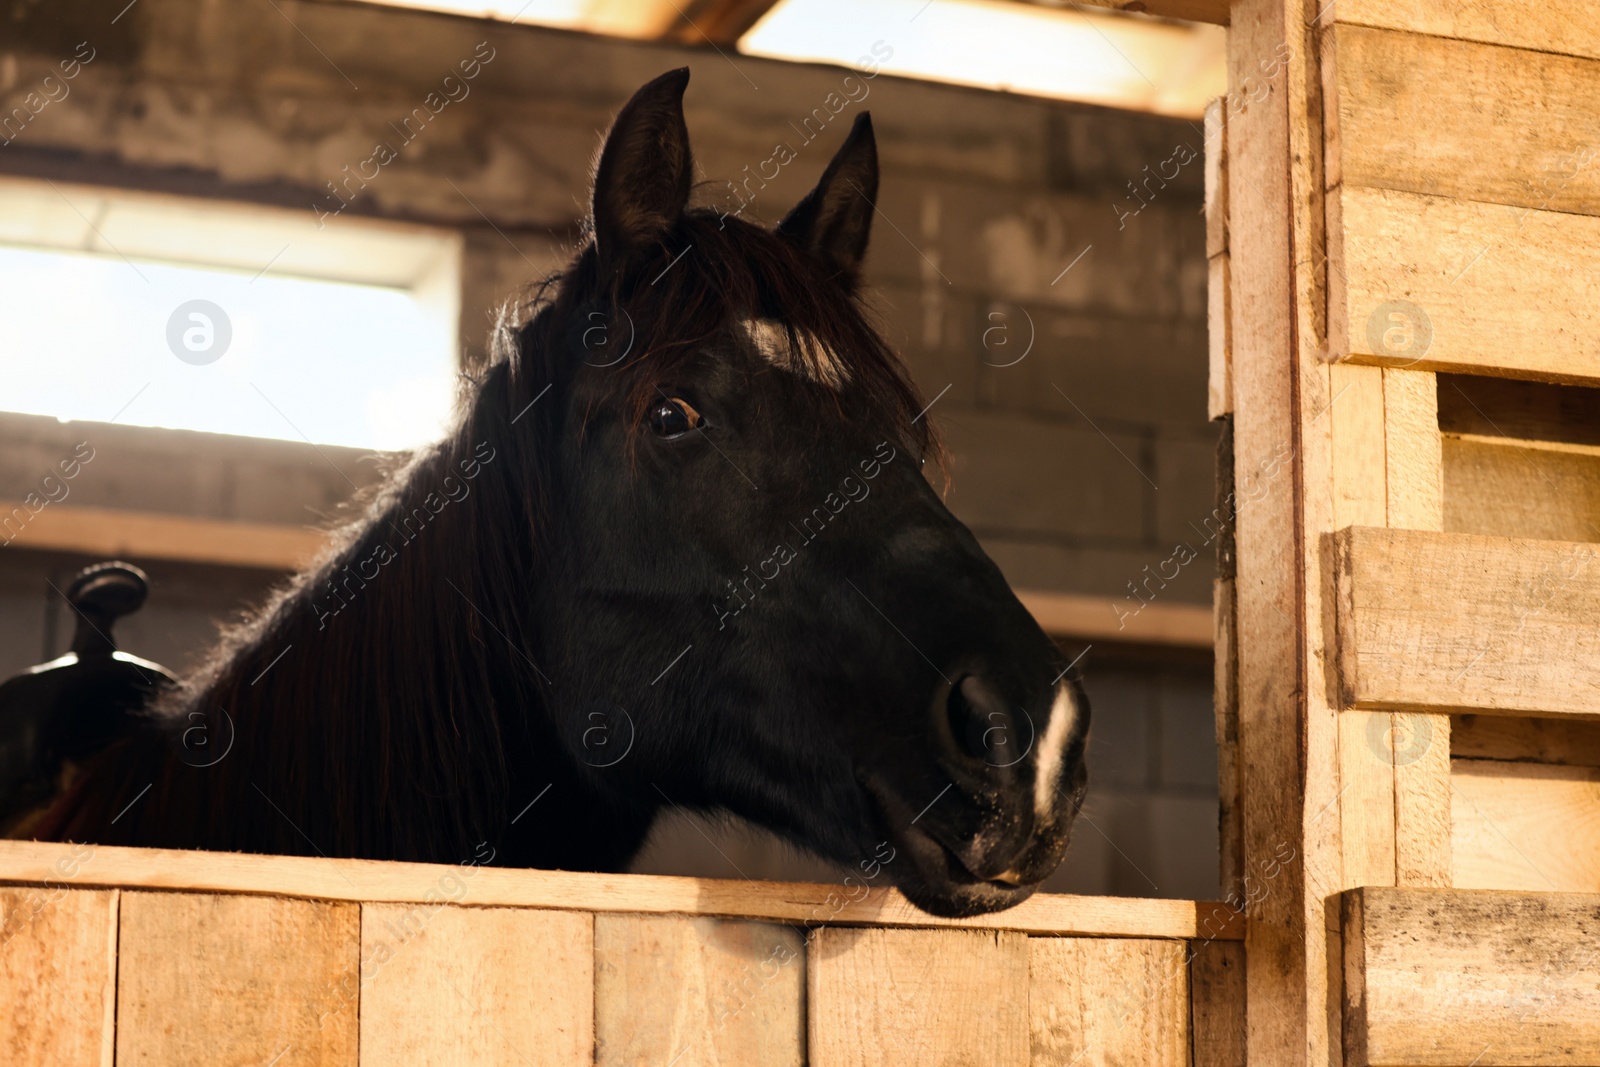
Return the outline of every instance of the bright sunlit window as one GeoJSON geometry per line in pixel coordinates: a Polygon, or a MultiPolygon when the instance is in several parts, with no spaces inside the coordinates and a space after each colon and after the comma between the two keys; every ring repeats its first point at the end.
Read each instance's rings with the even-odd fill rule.
{"type": "Polygon", "coordinates": [[[1191,117],[1201,116],[1208,101],[1227,92],[1224,27],[1136,18],[1113,13],[987,0],[782,0],[739,41],[740,52],[767,57],[860,66],[864,58],[882,72],[985,88],[1191,117]]]}
{"type": "Polygon", "coordinates": [[[454,233],[345,217],[329,218],[320,229],[314,213],[131,193],[56,183],[6,180],[0,191],[0,408],[22,413],[383,449],[409,449],[440,436],[451,415],[457,367],[460,240],[454,233]]]}

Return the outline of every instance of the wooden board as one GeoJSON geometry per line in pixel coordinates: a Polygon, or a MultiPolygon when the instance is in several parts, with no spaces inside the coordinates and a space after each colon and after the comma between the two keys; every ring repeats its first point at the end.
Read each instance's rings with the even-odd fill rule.
{"type": "Polygon", "coordinates": [[[1117,1067],[1136,1062],[1143,1067],[1189,1067],[1189,982],[1186,942],[1122,939],[1030,938],[1028,1009],[1032,1067],[1117,1067]]]}
{"type": "MultiPolygon", "coordinates": [[[[327,534],[314,529],[277,524],[217,520],[114,508],[54,504],[33,515],[10,542],[11,548],[72,552],[109,558],[168,559],[238,566],[291,570],[305,566],[327,545],[327,534]]],[[[0,504],[0,515],[11,510],[0,504]]]]}
{"type": "Polygon", "coordinates": [[[805,941],[799,931],[786,926],[705,918],[611,914],[595,917],[594,966],[595,1064],[599,1067],[655,1067],[668,1062],[680,1067],[801,1067],[805,1060],[805,941]]]}
{"type": "Polygon", "coordinates": [[[1571,449],[1589,452],[1600,451],[1600,389],[1462,375],[1438,375],[1438,406],[1439,430],[1448,435],[1501,438],[1528,445],[1571,449]]]}
{"type": "Polygon", "coordinates": [[[1600,767],[1600,720],[1515,718],[1483,715],[1460,715],[1452,717],[1451,738],[1451,756],[1457,759],[1489,759],[1593,767],[1600,767]]]}
{"type": "Polygon", "coordinates": [[[1246,1067],[1246,1004],[1244,946],[1229,943],[1196,941],[1191,944],[1190,973],[1191,1007],[1191,1067],[1246,1067]]]}
{"type": "Polygon", "coordinates": [[[880,1067],[884,1064],[977,1065],[988,1067],[1024,1067],[1029,1061],[1029,939],[1012,931],[923,931],[825,927],[814,933],[807,958],[809,1061],[812,1067],[880,1067]]]}
{"type": "Polygon", "coordinates": [[[1084,0],[1088,6],[1107,8],[1140,14],[1222,25],[1229,25],[1229,3],[1225,0],[1084,0]]]}
{"type": "Polygon", "coordinates": [[[1206,218],[1206,255],[1212,258],[1227,252],[1227,222],[1228,206],[1226,132],[1225,126],[1227,105],[1226,98],[1218,98],[1207,105],[1204,115],[1204,211],[1206,218]]]}
{"type": "MultiPolygon", "coordinates": [[[[432,902],[446,897],[475,906],[501,905],[597,912],[676,913],[764,919],[800,923],[864,923],[901,927],[960,927],[1016,930],[1033,933],[1105,936],[1241,939],[1243,918],[1225,905],[1209,902],[1039,894],[1006,911],[968,919],[942,919],[918,910],[896,891],[873,889],[853,901],[841,886],[641,875],[616,875],[303,857],[288,857],[96,846],[93,863],[78,876],[79,883],[95,886],[184,889],[362,902],[432,902]],[[465,892],[451,896],[440,889],[447,877],[465,882],[465,892]]],[[[0,883],[41,883],[55,878],[60,845],[27,841],[0,841],[0,883]]]]}
{"type": "Polygon", "coordinates": [[[450,905],[366,904],[361,909],[362,986],[359,1001],[361,1058],[366,1063],[415,1065],[419,1067],[577,1067],[594,1063],[594,916],[583,913],[527,909],[461,907],[450,905]]]}
{"type": "Polygon", "coordinates": [[[1453,852],[1452,883],[1459,888],[1510,889],[1541,891],[1600,892],[1600,768],[1500,761],[1456,759],[1452,768],[1453,800],[1450,835],[1453,852]]]}
{"type": "Polygon", "coordinates": [[[124,891],[121,895],[116,1028],[116,1061],[119,1067],[210,1067],[217,1064],[272,1064],[276,1067],[352,1067],[356,1064],[361,965],[359,909],[355,905],[256,896],[124,891]]]}
{"type": "Polygon", "coordinates": [[[1600,548],[1586,544],[1354,527],[1335,536],[1339,693],[1345,707],[1444,712],[1484,711],[1539,716],[1600,715],[1600,548]]]}
{"type": "Polygon", "coordinates": [[[1208,264],[1208,418],[1215,420],[1232,412],[1232,394],[1230,338],[1231,297],[1229,291],[1229,260],[1226,251],[1210,257],[1208,264]]]}
{"type": "Polygon", "coordinates": [[[1600,334],[1600,304],[1594,300],[1590,280],[1600,276],[1600,218],[1554,211],[1526,210],[1406,192],[1352,187],[1348,183],[1329,195],[1329,350],[1333,358],[1373,364],[1594,385],[1600,382],[1600,358],[1596,358],[1593,339],[1600,334]]]}
{"type": "Polygon", "coordinates": [[[1600,452],[1590,454],[1495,437],[1463,437],[1452,435],[1444,438],[1445,529],[1457,532],[1568,541],[1600,541],[1600,452]]]}
{"type": "Polygon", "coordinates": [[[1525,209],[1600,215],[1600,146],[1595,143],[1591,102],[1600,95],[1600,61],[1341,24],[1324,39],[1323,62],[1330,88],[1328,186],[1380,188],[1510,206],[1519,210],[1501,211],[1514,225],[1525,209]]]}
{"type": "Polygon", "coordinates": [[[1209,649],[1212,642],[1211,608],[1197,604],[1146,604],[1125,619],[1120,617],[1124,609],[1113,599],[1017,588],[1015,593],[1040,626],[1053,637],[1129,644],[1209,649]]]}
{"type": "Polygon", "coordinates": [[[1329,18],[1346,23],[1410,31],[1415,33],[1596,58],[1600,58],[1600,8],[1584,3],[1556,4],[1532,4],[1522,0],[1471,0],[1467,2],[1442,2],[1438,0],[1340,0],[1325,10],[1329,18]]]}
{"type": "Polygon", "coordinates": [[[1346,1063],[1354,1067],[1446,1067],[1510,1065],[1586,1065],[1600,1063],[1600,988],[1594,979],[1600,935],[1600,896],[1364,887],[1343,894],[1346,1063]]]}
{"type": "MultiPolygon", "coordinates": [[[[114,1043],[118,891],[69,889],[59,880],[48,887],[0,889],[0,1053],[9,1064],[58,1067],[112,1067],[114,1043]]],[[[59,853],[86,846],[56,846],[59,853]]]]}

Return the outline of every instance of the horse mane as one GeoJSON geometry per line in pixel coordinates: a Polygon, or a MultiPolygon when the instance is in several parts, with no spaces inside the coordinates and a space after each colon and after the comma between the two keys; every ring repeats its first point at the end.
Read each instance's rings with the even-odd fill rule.
{"type": "Polygon", "coordinates": [[[179,847],[454,861],[506,830],[523,754],[561,744],[545,707],[553,685],[531,653],[542,646],[534,605],[545,552],[556,537],[550,514],[567,389],[582,354],[577,333],[590,307],[625,309],[635,347],[630,357],[604,370],[637,418],[701,345],[741,318],[775,318],[790,326],[793,358],[819,382],[802,391],[819,406],[810,427],[820,441],[838,415],[839,395],[820,382],[824,359],[842,358],[854,389],[886,420],[883,430],[943,466],[939,441],[921,414],[922,401],[899,361],[869,323],[852,284],[845,298],[817,259],[762,228],[704,209],[686,212],[657,246],[630,257],[626,269],[610,269],[589,241],[566,270],[543,281],[514,321],[504,315],[485,371],[464,381],[456,423],[444,439],[415,453],[376,488],[351,503],[318,561],[277,588],[264,606],[225,630],[212,655],[181,687],[158,698],[149,714],[162,726],[106,751],[47,820],[46,836],[179,847]],[[229,754],[202,770],[188,740],[198,725],[217,749],[232,735],[229,754]]]}

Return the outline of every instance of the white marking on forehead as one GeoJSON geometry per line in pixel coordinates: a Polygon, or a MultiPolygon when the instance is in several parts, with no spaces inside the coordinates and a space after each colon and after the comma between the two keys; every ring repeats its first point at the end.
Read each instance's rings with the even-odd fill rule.
{"type": "Polygon", "coordinates": [[[1079,711],[1071,685],[1063,681],[1058,689],[1037,757],[1035,784],[1035,812],[1041,821],[1050,820],[1055,808],[1055,796],[1060,784],[1066,747],[1073,732],[1079,711]]]}
{"type": "Polygon", "coordinates": [[[808,360],[804,354],[795,351],[790,343],[788,331],[781,323],[771,319],[751,319],[742,321],[740,325],[761,356],[771,364],[836,389],[849,380],[849,372],[837,354],[826,348],[812,336],[801,338],[814,358],[808,360]]]}

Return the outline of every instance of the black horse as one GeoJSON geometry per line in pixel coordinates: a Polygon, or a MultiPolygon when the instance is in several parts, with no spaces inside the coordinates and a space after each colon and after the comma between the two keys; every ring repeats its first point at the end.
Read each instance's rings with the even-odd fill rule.
{"type": "Polygon", "coordinates": [[[591,237],[565,272],[546,282],[525,325],[501,330],[498,357],[465,394],[459,423],[441,444],[416,454],[336,537],[326,556],[226,638],[199,675],[164,691],[29,821],[30,837],[116,844],[460,862],[487,840],[511,866],[622,870],[665,808],[734,812],[847,867],[878,865],[921,908],[947,916],[998,910],[1024,900],[1061,861],[1085,783],[1086,702],[1057,650],[923,476],[924,462],[941,458],[919,394],[863,313],[857,288],[879,181],[873,129],[863,114],[815,188],[773,231],[689,203],[692,162],[681,102],[689,71],[672,71],[645,85],[615,118],[596,167],[591,237]]]}

